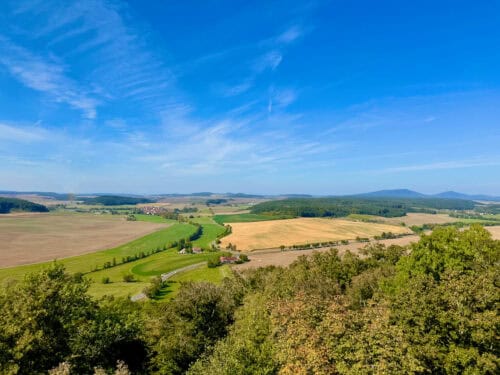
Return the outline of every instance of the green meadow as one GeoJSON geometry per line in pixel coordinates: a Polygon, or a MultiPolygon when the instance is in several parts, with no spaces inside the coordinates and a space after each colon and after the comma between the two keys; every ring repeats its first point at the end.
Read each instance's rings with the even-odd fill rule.
{"type": "Polygon", "coordinates": [[[178,293],[182,284],[188,282],[211,282],[217,284],[221,282],[224,278],[233,276],[229,265],[224,265],[213,268],[209,268],[205,265],[198,268],[177,274],[170,278],[167,286],[163,288],[158,297],[157,300],[163,301],[167,301],[177,296],[178,293]]]}

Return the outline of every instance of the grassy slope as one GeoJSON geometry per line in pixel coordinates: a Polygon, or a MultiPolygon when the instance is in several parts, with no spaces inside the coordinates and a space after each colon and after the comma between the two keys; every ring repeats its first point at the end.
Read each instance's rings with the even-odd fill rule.
{"type": "Polygon", "coordinates": [[[89,293],[94,296],[99,297],[108,294],[112,294],[116,296],[126,296],[135,294],[141,292],[149,283],[151,277],[166,273],[182,267],[206,261],[211,256],[218,253],[187,254],[183,255],[178,253],[176,249],[168,249],[170,250],[155,254],[149,257],[115,267],[91,273],[88,276],[93,282],[90,288],[89,293]],[[123,281],[123,276],[127,274],[133,274],[136,281],[127,283],[123,281]],[[101,280],[105,277],[110,277],[111,284],[103,284],[101,280]]]}
{"type": "Polygon", "coordinates": [[[272,220],[287,219],[292,217],[284,215],[276,215],[276,216],[256,214],[246,213],[241,214],[221,215],[215,215],[213,218],[217,223],[222,224],[229,223],[248,222],[267,221],[272,220]]]}
{"type": "MultiPolygon", "coordinates": [[[[151,277],[193,264],[203,262],[217,253],[187,254],[183,255],[178,253],[176,249],[169,249],[169,250],[156,254],[146,258],[108,269],[92,273],[88,275],[94,282],[88,292],[96,297],[100,297],[107,294],[112,294],[116,296],[128,296],[138,293],[148,285],[151,277]],[[123,282],[123,276],[127,274],[133,274],[137,282],[129,283],[123,282]],[[110,277],[111,284],[102,284],[103,277],[110,277]]],[[[218,234],[224,232],[224,227],[214,223],[210,218],[200,218],[192,221],[198,222],[203,225],[203,233],[200,239],[193,242],[194,246],[207,247],[215,239],[218,234]]]]}
{"type": "MultiPolygon", "coordinates": [[[[102,267],[104,262],[110,261],[114,258],[121,263],[121,258],[127,256],[136,254],[142,251],[149,251],[165,245],[178,239],[187,237],[193,233],[196,229],[192,224],[177,223],[169,227],[150,234],[115,248],[83,255],[59,260],[60,263],[64,264],[68,272],[72,273],[81,272],[89,272],[97,266],[102,267]]],[[[7,278],[22,278],[28,272],[33,272],[47,266],[53,262],[46,262],[37,264],[1,269],[0,272],[0,283],[7,278]]]]}
{"type": "Polygon", "coordinates": [[[232,273],[228,265],[224,265],[216,268],[209,268],[205,266],[181,273],[178,274],[172,277],[168,285],[161,293],[158,299],[161,300],[167,301],[176,296],[183,282],[190,282],[188,281],[198,282],[203,281],[215,283],[220,283],[224,277],[231,277],[232,273]]]}

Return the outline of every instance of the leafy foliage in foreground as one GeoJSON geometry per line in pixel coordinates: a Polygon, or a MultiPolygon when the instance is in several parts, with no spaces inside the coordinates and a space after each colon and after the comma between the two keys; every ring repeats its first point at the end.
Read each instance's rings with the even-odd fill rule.
{"type": "Polygon", "coordinates": [[[396,246],[385,248],[381,245],[366,247],[364,260],[348,253],[342,260],[334,251],[326,254],[316,254],[309,258],[302,257],[287,270],[273,267],[256,271],[246,278],[251,287],[242,306],[236,313],[236,319],[227,337],[217,343],[213,351],[200,359],[188,371],[192,374],[312,373],[317,374],[374,374],[428,373],[445,374],[470,373],[497,374],[500,364],[497,332],[500,327],[500,319],[497,312],[500,299],[498,286],[500,242],[492,240],[489,233],[479,226],[462,232],[449,227],[437,230],[431,235],[426,236],[407,253],[407,249],[396,246]]]}
{"type": "Polygon", "coordinates": [[[403,216],[409,212],[418,212],[435,213],[435,210],[441,209],[465,210],[474,208],[474,202],[465,200],[455,199],[419,198],[362,198],[348,197],[344,198],[336,197],[334,198],[310,198],[275,200],[257,204],[251,208],[251,213],[256,214],[286,215],[297,217],[344,217],[352,214],[373,215],[387,217],[396,217],[403,216]]]}
{"type": "Polygon", "coordinates": [[[121,359],[133,373],[174,374],[425,374],[497,374],[500,366],[498,335],[500,326],[499,309],[500,242],[492,239],[490,234],[479,225],[463,231],[452,228],[439,228],[410,247],[369,245],[362,250],[362,258],[348,252],[341,258],[335,250],[301,257],[288,268],[274,267],[260,268],[225,280],[219,285],[204,283],[185,283],[176,298],[167,304],[134,304],[124,301],[93,301],[85,292],[88,286],[84,279],[68,276],[59,265],[28,277],[23,283],[10,286],[0,297],[3,318],[0,322],[0,372],[14,374],[45,373],[51,368],[68,366],[74,374],[87,373],[98,367],[110,372],[121,359]]]}
{"type": "Polygon", "coordinates": [[[12,210],[30,212],[47,212],[49,211],[46,206],[21,199],[13,198],[8,198],[0,197],[0,214],[10,213],[12,210]]]}
{"type": "Polygon", "coordinates": [[[99,305],[86,294],[88,282],[80,278],[67,275],[61,265],[56,265],[37,274],[28,275],[22,283],[9,286],[0,296],[0,308],[2,312],[0,323],[0,372],[7,374],[33,374],[45,372],[62,362],[69,361],[76,373],[91,373],[94,367],[114,368],[118,359],[127,358],[130,366],[140,370],[145,354],[145,347],[140,338],[140,320],[127,304],[113,303],[104,301],[99,305]]]}

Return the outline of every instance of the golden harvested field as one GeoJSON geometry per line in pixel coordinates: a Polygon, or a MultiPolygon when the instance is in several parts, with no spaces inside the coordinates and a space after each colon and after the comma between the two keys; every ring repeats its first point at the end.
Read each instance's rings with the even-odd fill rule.
{"type": "Polygon", "coordinates": [[[223,248],[230,243],[236,245],[238,250],[248,250],[272,248],[278,247],[282,245],[288,246],[296,244],[301,244],[328,241],[336,241],[344,239],[354,239],[357,237],[371,237],[379,235],[383,232],[391,232],[396,234],[403,233],[412,233],[409,229],[404,227],[382,223],[369,223],[338,219],[304,218],[242,223],[231,223],[232,233],[221,240],[223,248]]]}
{"type": "Polygon", "coordinates": [[[489,226],[485,227],[486,229],[492,233],[492,237],[497,240],[500,240],[500,225],[498,226],[489,226]]]}
{"type": "Polygon", "coordinates": [[[114,247],[168,226],[168,224],[161,224],[137,221],[127,221],[122,217],[102,215],[62,213],[43,213],[37,214],[29,213],[19,214],[0,215],[0,267],[4,267],[48,261],[97,251],[114,247]]]}
{"type": "Polygon", "coordinates": [[[446,214],[437,214],[415,213],[409,213],[405,216],[401,217],[390,218],[380,217],[380,220],[387,223],[398,225],[403,221],[407,226],[411,226],[415,225],[419,226],[425,224],[442,224],[454,222],[458,221],[460,219],[453,218],[446,214]]]}

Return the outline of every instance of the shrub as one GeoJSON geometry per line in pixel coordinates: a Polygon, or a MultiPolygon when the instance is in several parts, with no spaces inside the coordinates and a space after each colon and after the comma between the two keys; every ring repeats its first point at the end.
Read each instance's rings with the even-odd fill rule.
{"type": "Polygon", "coordinates": [[[102,283],[105,284],[109,284],[110,282],[110,278],[108,277],[103,277],[102,279],[102,283]]]}
{"type": "Polygon", "coordinates": [[[133,282],[135,281],[134,277],[135,276],[131,274],[127,274],[123,276],[123,281],[126,282],[133,282]]]}
{"type": "Polygon", "coordinates": [[[208,260],[207,265],[210,268],[214,268],[220,265],[220,260],[219,256],[213,256],[208,260]]]}

